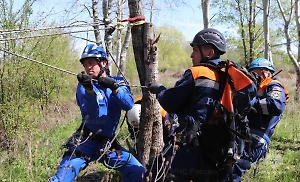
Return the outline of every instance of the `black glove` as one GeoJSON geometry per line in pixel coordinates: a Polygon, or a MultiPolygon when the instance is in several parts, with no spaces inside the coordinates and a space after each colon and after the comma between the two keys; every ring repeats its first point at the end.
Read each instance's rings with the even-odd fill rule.
{"type": "Polygon", "coordinates": [[[110,88],[112,90],[116,90],[119,86],[115,81],[114,79],[107,77],[100,77],[98,80],[99,85],[102,87],[106,88],[110,88]]]}
{"type": "Polygon", "coordinates": [[[83,70],[82,72],[77,75],[78,82],[86,89],[91,90],[93,89],[92,82],[92,77],[84,72],[83,70]]]}
{"type": "Polygon", "coordinates": [[[152,94],[156,94],[159,87],[163,85],[158,82],[154,81],[155,82],[150,83],[148,87],[148,89],[152,94]]]}
{"type": "Polygon", "coordinates": [[[183,145],[189,145],[187,146],[197,147],[199,144],[198,137],[200,134],[200,129],[198,124],[189,124],[186,129],[186,131],[184,131],[183,138],[183,142],[182,140],[183,145]]]}
{"type": "Polygon", "coordinates": [[[261,78],[257,73],[252,71],[253,72],[249,72],[252,74],[256,81],[256,85],[258,89],[260,85],[262,80],[261,79],[261,78]]]}
{"type": "Polygon", "coordinates": [[[195,147],[199,145],[198,136],[202,135],[201,134],[200,125],[200,123],[195,121],[192,117],[186,116],[188,117],[180,118],[179,121],[180,125],[179,126],[175,131],[181,133],[181,135],[179,135],[180,141],[184,146],[190,146],[195,147]]]}

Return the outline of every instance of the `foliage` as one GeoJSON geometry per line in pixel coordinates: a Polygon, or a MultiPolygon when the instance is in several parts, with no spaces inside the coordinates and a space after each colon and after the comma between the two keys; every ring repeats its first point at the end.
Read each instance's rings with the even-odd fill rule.
{"type": "Polygon", "coordinates": [[[161,34],[160,37],[159,41],[157,45],[159,53],[159,71],[163,72],[167,70],[176,70],[180,68],[185,67],[187,68],[191,66],[191,62],[189,56],[189,54],[182,48],[189,44],[188,43],[182,33],[177,30],[173,27],[166,25],[164,25],[155,30],[156,34],[161,34]]]}

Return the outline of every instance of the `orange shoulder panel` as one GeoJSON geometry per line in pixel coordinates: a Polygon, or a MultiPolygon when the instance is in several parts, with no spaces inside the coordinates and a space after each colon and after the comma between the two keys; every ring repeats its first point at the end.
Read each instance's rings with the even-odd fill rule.
{"type": "Polygon", "coordinates": [[[270,77],[268,77],[264,79],[261,83],[259,87],[259,90],[264,90],[267,86],[268,84],[272,82],[276,82],[278,83],[284,88],[285,92],[286,100],[290,99],[289,98],[289,93],[286,87],[281,82],[277,80],[274,80],[270,77]]]}
{"type": "Polygon", "coordinates": [[[229,67],[228,72],[230,76],[231,74],[231,78],[233,82],[235,89],[238,91],[253,83],[253,81],[241,71],[234,67],[235,66],[230,66],[234,64],[230,62],[229,62],[229,67]]]}
{"type": "Polygon", "coordinates": [[[213,68],[211,68],[203,66],[197,66],[195,67],[191,67],[190,69],[192,73],[194,80],[202,76],[215,81],[219,81],[220,80],[219,75],[216,71],[213,70],[213,68]]]}

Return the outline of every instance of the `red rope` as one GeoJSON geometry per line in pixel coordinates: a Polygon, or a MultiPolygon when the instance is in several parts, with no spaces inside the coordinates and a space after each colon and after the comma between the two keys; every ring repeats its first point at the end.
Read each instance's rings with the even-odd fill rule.
{"type": "Polygon", "coordinates": [[[138,16],[134,17],[126,19],[120,20],[120,22],[124,22],[128,21],[129,23],[133,23],[137,21],[145,20],[145,16],[138,16]]]}

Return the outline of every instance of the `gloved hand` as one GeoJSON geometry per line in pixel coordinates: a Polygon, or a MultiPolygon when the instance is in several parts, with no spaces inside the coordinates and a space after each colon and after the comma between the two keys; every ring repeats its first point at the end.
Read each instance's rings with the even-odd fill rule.
{"type": "Polygon", "coordinates": [[[197,124],[192,124],[194,125],[189,124],[186,129],[186,131],[184,131],[182,143],[184,144],[182,145],[187,145],[195,147],[199,145],[198,137],[200,134],[200,129],[197,124]]]}
{"type": "Polygon", "coordinates": [[[250,73],[252,74],[256,81],[256,85],[258,89],[260,85],[262,80],[260,76],[255,72],[251,71],[250,73]]]}
{"type": "Polygon", "coordinates": [[[179,134],[180,142],[185,146],[191,146],[195,147],[199,145],[198,136],[202,135],[201,134],[200,125],[200,123],[195,121],[192,117],[188,116],[186,117],[178,119],[180,124],[178,128],[176,128],[176,132],[180,132],[177,134],[179,134]]]}
{"type": "Polygon", "coordinates": [[[100,77],[98,80],[99,85],[102,87],[106,88],[110,88],[112,90],[116,90],[119,86],[115,81],[115,80],[109,77],[100,77]]]}
{"type": "Polygon", "coordinates": [[[148,87],[148,89],[152,94],[156,94],[159,87],[163,85],[159,83],[160,82],[155,81],[151,83],[150,83],[148,87]]]}
{"type": "Polygon", "coordinates": [[[78,82],[86,89],[91,90],[93,89],[92,82],[92,77],[84,72],[83,70],[82,72],[77,75],[78,82]]]}

